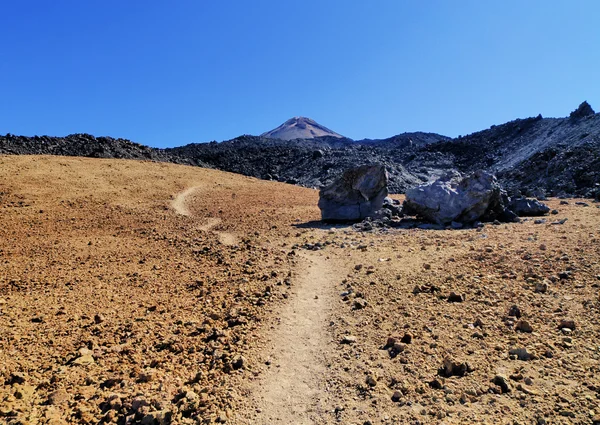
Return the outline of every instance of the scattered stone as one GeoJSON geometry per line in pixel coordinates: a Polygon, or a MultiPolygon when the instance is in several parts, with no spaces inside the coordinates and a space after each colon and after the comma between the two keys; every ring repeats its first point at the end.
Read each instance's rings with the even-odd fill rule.
{"type": "Polygon", "coordinates": [[[402,393],[399,391],[394,391],[394,392],[391,398],[393,402],[399,402],[402,398],[402,393]]]}
{"type": "Polygon", "coordinates": [[[48,398],[48,404],[53,405],[58,405],[66,403],[69,399],[69,395],[67,391],[63,389],[58,389],[50,394],[48,398]]]}
{"type": "Polygon", "coordinates": [[[521,317],[521,311],[517,305],[512,305],[509,309],[508,313],[506,314],[510,317],[516,317],[517,319],[521,317]]]}
{"type": "Polygon", "coordinates": [[[73,360],[72,363],[74,365],[82,365],[82,366],[86,365],[90,365],[95,363],[93,356],[89,354],[85,354],[73,360]]]}
{"type": "Polygon", "coordinates": [[[502,395],[503,394],[511,392],[511,387],[510,383],[506,377],[502,375],[497,375],[492,379],[492,383],[500,387],[501,391],[502,395]]]}
{"type": "Polygon", "coordinates": [[[522,347],[520,348],[516,348],[509,350],[509,355],[514,358],[523,361],[527,361],[532,360],[536,357],[534,355],[528,352],[526,348],[522,347]]]}
{"type": "Polygon", "coordinates": [[[465,362],[458,362],[448,356],[444,358],[442,367],[438,371],[438,375],[445,377],[449,377],[456,376],[461,377],[465,375],[473,370],[469,364],[465,362]]]}
{"type": "Polygon", "coordinates": [[[432,389],[436,389],[439,390],[443,388],[443,384],[437,379],[433,379],[432,381],[428,382],[428,384],[432,389]]]}
{"type": "Polygon", "coordinates": [[[569,202],[565,200],[561,200],[559,204],[562,205],[569,205],[569,202]]]}
{"type": "Polygon", "coordinates": [[[563,319],[560,321],[559,328],[560,329],[569,329],[572,331],[574,331],[576,329],[576,325],[574,320],[568,319],[563,319]]]}
{"type": "Polygon", "coordinates": [[[559,214],[559,211],[556,209],[552,209],[554,210],[551,210],[550,214],[555,215],[559,214]]]}
{"type": "Polygon", "coordinates": [[[348,335],[346,335],[341,339],[340,343],[343,344],[352,344],[356,342],[357,341],[356,337],[348,335]]]}
{"type": "Polygon", "coordinates": [[[529,322],[525,320],[519,320],[516,325],[515,329],[518,331],[522,332],[529,333],[533,332],[533,329],[529,322]]]}
{"type": "Polygon", "coordinates": [[[368,375],[365,381],[367,385],[368,385],[371,387],[375,387],[377,384],[377,382],[373,375],[368,375]]]}
{"type": "Polygon", "coordinates": [[[402,337],[401,342],[405,344],[411,344],[413,338],[412,334],[408,333],[404,333],[406,334],[402,337]]]}
{"type": "Polygon", "coordinates": [[[101,314],[96,314],[94,317],[94,321],[96,324],[100,324],[104,322],[105,320],[104,316],[101,314]]]}
{"type": "Polygon", "coordinates": [[[13,372],[7,382],[8,385],[23,384],[26,382],[26,378],[24,374],[19,372],[13,372]]]}
{"type": "Polygon", "coordinates": [[[463,295],[459,294],[454,293],[456,292],[451,292],[448,297],[447,300],[449,302],[455,303],[459,303],[464,302],[465,299],[463,295]]]}
{"type": "Polygon", "coordinates": [[[575,206],[576,205],[584,207],[589,207],[589,204],[588,203],[579,201],[580,202],[575,202],[575,206]]]}
{"type": "Polygon", "coordinates": [[[367,305],[367,301],[362,298],[356,298],[353,303],[353,310],[357,310],[364,309],[367,305]]]}
{"type": "Polygon", "coordinates": [[[548,290],[549,285],[545,282],[537,282],[535,286],[534,292],[539,293],[546,293],[548,290]]]}
{"type": "Polygon", "coordinates": [[[236,355],[232,360],[231,365],[234,370],[236,370],[240,369],[244,367],[246,363],[246,360],[244,356],[240,355],[236,355]]]}

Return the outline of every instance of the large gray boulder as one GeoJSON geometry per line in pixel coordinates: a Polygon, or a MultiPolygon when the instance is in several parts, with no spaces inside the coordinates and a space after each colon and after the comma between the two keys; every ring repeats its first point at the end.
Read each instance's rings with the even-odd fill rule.
{"type": "Polygon", "coordinates": [[[321,210],[322,220],[332,222],[358,221],[374,215],[376,211],[380,210],[388,193],[387,185],[388,176],[384,165],[365,165],[346,170],[340,178],[321,190],[318,205],[321,210]]]}
{"type": "Polygon", "coordinates": [[[403,209],[406,214],[419,216],[431,222],[441,225],[447,225],[453,222],[465,224],[472,223],[482,219],[486,216],[502,214],[504,210],[502,192],[494,175],[481,170],[465,176],[457,172],[451,172],[447,173],[434,182],[409,189],[406,193],[406,198],[403,209]]]}

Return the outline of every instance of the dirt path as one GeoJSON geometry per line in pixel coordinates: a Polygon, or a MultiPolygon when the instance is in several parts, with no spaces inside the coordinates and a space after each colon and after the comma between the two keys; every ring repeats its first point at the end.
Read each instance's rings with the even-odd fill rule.
{"type": "Polygon", "coordinates": [[[198,186],[194,186],[187,189],[177,194],[173,201],[171,203],[172,208],[180,215],[188,216],[192,215],[186,205],[187,197],[197,190],[198,186]]]}
{"type": "Polygon", "coordinates": [[[239,423],[256,424],[312,424],[324,422],[325,401],[327,393],[326,378],[328,372],[325,361],[325,356],[331,344],[330,336],[327,330],[333,298],[334,284],[337,274],[327,259],[319,254],[303,254],[295,283],[296,292],[280,312],[280,323],[276,325],[266,353],[270,359],[268,368],[252,386],[251,405],[255,411],[241,413],[239,423]]]}
{"type": "MultiPolygon", "coordinates": [[[[279,318],[279,323],[275,325],[267,346],[261,354],[262,358],[269,359],[266,368],[257,380],[249,385],[249,410],[237,412],[237,422],[245,424],[309,424],[326,423],[328,369],[326,365],[326,355],[332,343],[328,327],[334,298],[335,285],[340,275],[331,261],[322,254],[305,252],[300,255],[299,265],[295,272],[294,292],[275,317],[279,318]]],[[[222,222],[220,218],[209,217],[198,229],[202,231],[212,231],[216,233],[223,244],[231,245],[237,243],[237,238],[231,234],[212,230],[222,222]]],[[[177,213],[192,217],[193,215],[186,205],[188,197],[198,188],[192,187],[178,194],[171,204],[177,213]]]]}
{"type": "MultiPolygon", "coordinates": [[[[213,229],[223,221],[219,218],[209,217],[206,222],[198,227],[199,230],[206,232],[212,231],[217,234],[218,239],[222,244],[231,246],[237,244],[238,240],[236,236],[228,232],[214,231],[213,229]]],[[[190,217],[194,216],[187,206],[188,201],[188,197],[192,195],[200,186],[193,186],[177,194],[173,201],[171,203],[171,207],[175,210],[177,214],[190,217]]]]}

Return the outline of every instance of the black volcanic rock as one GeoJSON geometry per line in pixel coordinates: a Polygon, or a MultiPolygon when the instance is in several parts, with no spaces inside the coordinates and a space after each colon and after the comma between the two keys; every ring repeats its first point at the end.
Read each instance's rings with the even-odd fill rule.
{"type": "Polygon", "coordinates": [[[109,137],[97,137],[87,134],[74,134],[63,137],[35,136],[29,137],[8,134],[0,137],[0,154],[23,154],[46,155],[78,156],[85,157],[131,159],[159,161],[163,162],[188,163],[185,159],[171,155],[162,150],[152,148],[124,139],[116,139],[109,137]]]}
{"type": "Polygon", "coordinates": [[[334,133],[327,136],[304,139],[284,140],[258,136],[242,136],[226,142],[196,143],[169,149],[155,149],[125,140],[79,134],[62,137],[28,137],[8,135],[0,137],[0,154],[42,154],[135,159],[163,161],[214,168],[260,178],[319,188],[329,184],[347,169],[366,164],[379,163],[385,166],[389,174],[388,188],[391,193],[404,193],[407,189],[438,178],[449,170],[467,173],[482,169],[495,174],[501,184],[510,194],[534,197],[569,195],[600,198],[600,114],[594,114],[589,104],[585,102],[567,118],[544,118],[540,115],[531,118],[519,119],[468,135],[453,139],[433,133],[405,133],[386,139],[353,141],[334,133]]]}
{"type": "Polygon", "coordinates": [[[587,101],[583,101],[575,111],[571,112],[570,117],[570,118],[575,119],[583,118],[587,116],[593,115],[596,113],[595,112],[591,106],[587,101]]]}
{"type": "Polygon", "coordinates": [[[430,133],[406,133],[389,139],[373,141],[357,142],[345,138],[327,137],[287,141],[256,136],[242,136],[226,142],[202,144],[193,144],[166,150],[167,153],[184,158],[192,163],[206,163],[216,168],[264,179],[286,182],[292,181],[303,186],[319,188],[329,184],[347,169],[366,164],[380,163],[386,166],[389,176],[388,189],[393,193],[401,193],[410,187],[420,184],[440,174],[440,169],[451,169],[453,165],[440,155],[433,154],[420,161],[413,168],[402,165],[422,147],[435,141],[450,140],[446,137],[430,133]]]}

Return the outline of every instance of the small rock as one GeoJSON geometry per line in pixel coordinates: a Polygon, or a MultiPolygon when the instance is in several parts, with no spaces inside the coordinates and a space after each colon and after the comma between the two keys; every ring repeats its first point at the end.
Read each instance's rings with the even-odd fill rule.
{"type": "Polygon", "coordinates": [[[72,361],[73,366],[74,365],[90,365],[95,363],[95,361],[92,355],[87,354],[79,357],[72,361]]]}
{"type": "Polygon", "coordinates": [[[534,359],[534,356],[530,353],[528,352],[526,348],[522,347],[521,348],[517,348],[509,350],[509,355],[513,356],[517,359],[523,361],[528,361],[534,359]]]}
{"type": "Polygon", "coordinates": [[[143,383],[152,382],[154,379],[156,375],[156,370],[151,368],[145,370],[140,373],[138,378],[138,382],[143,383]]]}
{"type": "Polygon", "coordinates": [[[362,298],[356,298],[353,303],[353,309],[356,310],[364,309],[367,305],[367,301],[362,298]]]}
{"type": "Polygon", "coordinates": [[[502,375],[497,375],[492,379],[492,383],[500,387],[503,394],[511,392],[511,387],[509,382],[507,378],[502,375]]]}
{"type": "Polygon", "coordinates": [[[456,294],[455,292],[451,292],[447,298],[448,302],[459,303],[464,302],[464,296],[460,294],[456,294]]]}
{"type": "Polygon", "coordinates": [[[559,328],[559,329],[563,329],[566,328],[571,330],[572,331],[576,329],[576,325],[574,320],[568,319],[563,319],[560,321],[559,328]]]}
{"type": "Polygon", "coordinates": [[[464,362],[458,362],[454,360],[450,357],[446,357],[443,362],[442,367],[437,371],[440,376],[448,377],[457,376],[461,377],[465,375],[469,372],[472,372],[473,370],[468,363],[464,362]]]}
{"type": "Polygon", "coordinates": [[[365,381],[367,385],[368,385],[371,387],[375,387],[377,383],[376,379],[371,375],[368,375],[365,381]]]}
{"type": "Polygon", "coordinates": [[[96,324],[100,324],[106,320],[102,314],[96,314],[94,317],[94,321],[96,324]]]}
{"type": "Polygon", "coordinates": [[[343,337],[340,342],[342,344],[351,344],[355,343],[357,339],[353,336],[347,335],[343,337]]]}
{"type": "Polygon", "coordinates": [[[518,331],[522,332],[529,333],[533,332],[533,329],[529,322],[525,320],[519,320],[516,325],[515,329],[518,331]]]}
{"type": "Polygon", "coordinates": [[[412,334],[408,333],[404,333],[406,334],[402,337],[401,342],[405,344],[411,344],[413,338],[412,334]]]}
{"type": "Polygon", "coordinates": [[[402,397],[402,393],[399,391],[394,391],[394,392],[391,398],[393,402],[398,402],[400,401],[402,397]]]}
{"type": "Polygon", "coordinates": [[[548,289],[548,284],[545,282],[537,282],[535,286],[534,292],[539,293],[546,293],[548,289]]]}
{"type": "Polygon", "coordinates": [[[131,402],[131,407],[134,412],[138,411],[144,407],[149,406],[149,404],[147,400],[142,396],[138,396],[138,397],[133,398],[131,402]]]}
{"type": "Polygon", "coordinates": [[[574,412],[570,410],[569,410],[564,409],[559,412],[560,416],[566,417],[575,418],[576,416],[574,412]]]}
{"type": "Polygon", "coordinates": [[[438,389],[438,390],[443,388],[443,384],[437,379],[433,379],[432,381],[428,382],[428,385],[433,389],[438,389]]]}
{"type": "Polygon", "coordinates": [[[69,400],[69,395],[66,390],[62,389],[58,389],[50,394],[48,398],[48,404],[53,405],[59,405],[65,403],[69,400]]]}
{"type": "Polygon", "coordinates": [[[511,317],[513,317],[520,318],[522,314],[521,315],[521,311],[517,305],[512,305],[514,306],[511,306],[508,312],[508,316],[511,317]]]}
{"type": "Polygon", "coordinates": [[[231,364],[234,370],[236,370],[240,369],[244,367],[246,363],[246,360],[244,356],[240,355],[236,355],[232,360],[231,364]]]}
{"type": "Polygon", "coordinates": [[[24,374],[19,372],[15,372],[11,374],[9,379],[7,383],[8,385],[23,384],[26,382],[26,378],[24,374]]]}
{"type": "Polygon", "coordinates": [[[559,214],[559,211],[555,209],[554,209],[549,212],[553,215],[555,215],[559,214]]]}
{"type": "Polygon", "coordinates": [[[431,269],[431,265],[427,263],[425,263],[424,265],[423,263],[423,267],[425,270],[429,270],[431,269]]]}

